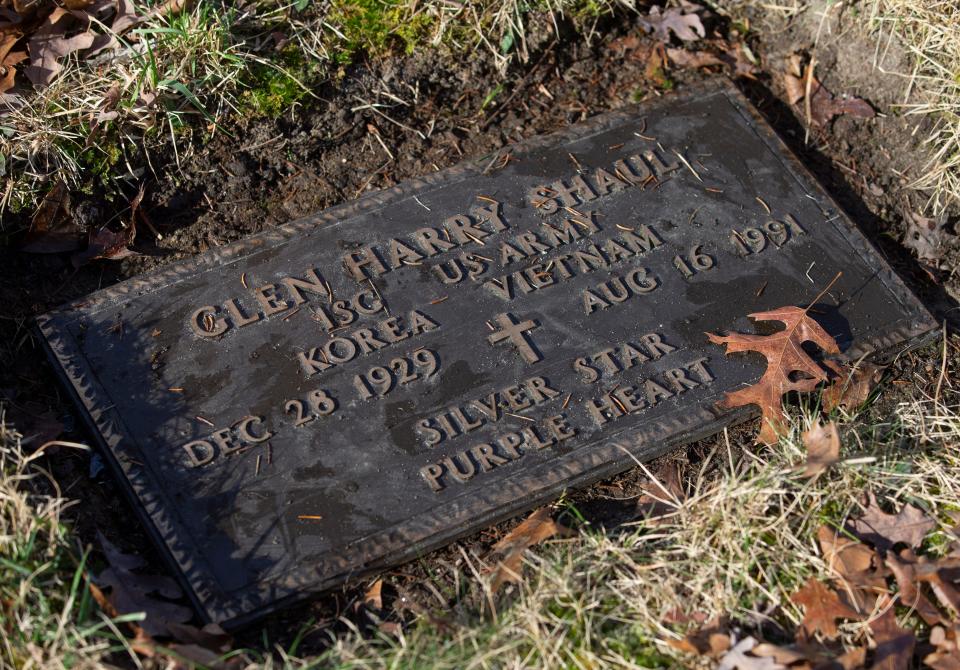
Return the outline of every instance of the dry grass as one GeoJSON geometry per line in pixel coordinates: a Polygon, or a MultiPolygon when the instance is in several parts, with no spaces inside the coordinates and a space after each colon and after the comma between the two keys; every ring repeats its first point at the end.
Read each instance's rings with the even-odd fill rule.
{"type": "Polygon", "coordinates": [[[99,186],[109,193],[131,192],[155,167],[150,159],[160,153],[171,154],[178,165],[194,138],[201,142],[212,133],[230,132],[237,122],[255,115],[283,115],[313,95],[313,86],[336,76],[341,67],[361,54],[446,47],[452,54],[483,52],[503,69],[510,61],[527,59],[527,22],[536,8],[536,19],[574,15],[589,40],[598,17],[618,7],[632,8],[633,0],[546,0],[536,5],[521,0],[465,2],[395,0],[337,0],[327,3],[269,0],[235,3],[224,0],[199,0],[183,3],[187,8],[176,14],[154,12],[155,0],[132,0],[142,22],[121,36],[121,47],[88,60],[72,57],[64,62],[64,71],[47,89],[35,90],[26,85],[22,106],[12,107],[0,99],[0,225],[6,211],[32,212],[56,178],[64,180],[71,190],[99,186]],[[118,113],[107,120],[101,112],[118,113]]]}
{"type": "Polygon", "coordinates": [[[20,437],[5,421],[0,407],[0,668],[48,669],[98,667],[100,661],[115,644],[108,634],[115,630],[115,623],[95,617],[83,581],[82,565],[69,545],[69,533],[60,520],[64,510],[72,504],[57,493],[49,495],[35,493],[35,479],[48,477],[38,463],[41,454],[27,456],[21,448],[20,437]]]}
{"type": "Polygon", "coordinates": [[[960,202],[960,4],[952,0],[869,0],[869,25],[878,37],[878,51],[883,49],[889,40],[896,40],[911,54],[912,71],[896,73],[905,79],[904,108],[908,114],[926,118],[932,127],[928,132],[926,142],[932,148],[932,156],[911,186],[929,194],[928,207],[937,216],[950,206],[955,208],[960,202]]]}
{"type": "Polygon", "coordinates": [[[876,46],[874,64],[880,71],[900,79],[902,102],[898,110],[916,118],[919,132],[930,150],[924,164],[917,165],[916,175],[909,186],[926,195],[925,214],[937,217],[948,211],[956,212],[960,203],[960,4],[952,0],[768,0],[713,0],[723,13],[739,16],[747,7],[784,20],[792,20],[806,12],[816,17],[819,27],[815,37],[819,38],[832,17],[845,13],[856,27],[868,34],[876,46]],[[883,65],[886,52],[891,48],[908,53],[909,67],[904,71],[887,71],[883,65]]]}

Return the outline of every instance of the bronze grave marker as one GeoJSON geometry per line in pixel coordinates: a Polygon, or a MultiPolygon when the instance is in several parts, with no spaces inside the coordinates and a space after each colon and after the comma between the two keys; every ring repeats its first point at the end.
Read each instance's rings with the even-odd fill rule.
{"type": "Polygon", "coordinates": [[[401,562],[472,531],[696,438],[748,415],[714,408],[724,392],[756,381],[764,368],[759,355],[725,356],[704,331],[748,330],[747,313],[793,304],[804,306],[842,269],[842,276],[815,307],[815,316],[848,354],[890,353],[921,342],[936,324],[843,213],[734,90],[714,85],[623,111],[361,199],[108,288],[39,319],[46,345],[152,537],[179,576],[203,618],[234,626],[359,574],[401,562]]]}

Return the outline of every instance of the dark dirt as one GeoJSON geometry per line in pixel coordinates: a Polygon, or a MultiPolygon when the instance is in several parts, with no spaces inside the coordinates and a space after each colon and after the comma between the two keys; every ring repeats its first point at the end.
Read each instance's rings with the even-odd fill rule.
{"type": "MultiPolygon", "coordinates": [[[[59,433],[62,439],[91,442],[29,328],[33,317],[58,305],[151,268],[183,258],[375,190],[482,155],[529,136],[552,131],[602,112],[663,93],[646,73],[651,44],[645,37],[628,49],[621,38],[639,33],[630,17],[619,16],[598,27],[602,38],[589,47],[570,30],[558,40],[548,20],[527,22],[542,29],[528,40],[532,59],[501,76],[485,56],[465,58],[431,52],[354,64],[342,81],[317,86],[314,97],[277,120],[242,119],[204,145],[181,146],[179,164],[173,155],[154,157],[142,207],[164,238],[158,242],[142,227],[134,247],[143,255],[119,261],[96,261],[75,271],[68,255],[32,255],[13,248],[0,249],[2,315],[0,319],[0,391],[10,419],[35,446],[59,433]],[[484,97],[500,83],[504,91],[484,109],[484,97]],[[375,103],[391,121],[365,107],[375,103]]],[[[910,171],[922,163],[911,123],[895,115],[868,121],[843,117],[805,143],[801,112],[785,103],[779,77],[787,54],[812,47],[816,24],[798,23],[750,38],[751,49],[761,57],[762,71],[755,80],[740,79],[737,83],[936,315],[946,319],[954,304],[936,271],[923,267],[900,243],[905,213],[918,208],[918,197],[903,189],[910,171]]],[[[61,449],[46,459],[65,496],[82,500],[69,517],[79,545],[95,546],[98,529],[126,550],[150,546],[118,487],[90,454],[61,449]]],[[[475,612],[480,603],[453,605],[452,572],[464,571],[462,551],[482,556],[510,524],[503,524],[384,575],[388,617],[410,617],[409,600],[438,611],[475,612]],[[428,584],[439,581],[445,593],[428,584]]],[[[240,644],[263,648],[263,639],[285,646],[304,622],[313,621],[300,652],[304,654],[329,644],[329,633],[344,627],[336,620],[343,615],[363,626],[373,622],[360,606],[366,583],[357,583],[265,622],[265,639],[257,629],[239,639],[240,644]]],[[[819,75],[832,90],[863,95],[881,112],[898,100],[898,89],[864,64],[874,53],[871,45],[832,33],[818,45],[819,75]]],[[[568,500],[594,524],[611,527],[637,516],[636,499],[647,479],[638,469],[569,496],[568,500]]],[[[650,466],[655,472],[668,460],[693,471],[716,440],[690,445],[650,466]]],[[[937,351],[901,358],[892,377],[911,380],[931,366],[937,351]]],[[[128,208],[94,197],[80,207],[102,221],[129,216],[128,208]]],[[[725,75],[711,71],[671,69],[669,82],[678,88],[707,77],[725,75]]],[[[750,445],[753,433],[748,429],[730,431],[733,447],[750,445]]],[[[722,38],[731,38],[724,22],[715,19],[707,25],[722,38]]],[[[892,384],[888,396],[908,393],[913,384],[892,384]]]]}

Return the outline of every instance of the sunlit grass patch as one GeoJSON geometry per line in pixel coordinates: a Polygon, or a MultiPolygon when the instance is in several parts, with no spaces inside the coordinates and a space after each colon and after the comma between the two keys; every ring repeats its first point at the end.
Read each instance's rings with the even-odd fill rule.
{"type": "Polygon", "coordinates": [[[613,0],[544,0],[536,2],[448,2],[444,0],[335,0],[331,3],[271,0],[240,4],[218,0],[181,3],[177,11],[161,11],[172,5],[151,0],[132,0],[139,22],[118,36],[119,47],[86,59],[77,54],[63,60],[63,71],[48,87],[35,89],[21,76],[22,103],[0,110],[0,211],[31,212],[55,180],[62,179],[72,191],[89,186],[94,176],[108,193],[135,192],[156,153],[172,154],[176,164],[193,137],[202,140],[218,132],[230,132],[239,123],[255,116],[278,117],[314,95],[313,90],[320,82],[341,76],[344,66],[363,58],[408,54],[434,48],[439,59],[478,52],[504,69],[509,62],[527,59],[526,37],[529,16],[556,25],[559,16],[572,16],[589,39],[596,18],[618,6],[633,6],[613,0]]]}
{"type": "Polygon", "coordinates": [[[960,202],[960,5],[950,0],[870,0],[867,4],[869,8],[869,25],[878,37],[878,53],[882,53],[889,40],[896,40],[910,53],[912,70],[898,73],[905,80],[903,106],[907,114],[928,119],[932,127],[925,131],[927,144],[931,147],[931,156],[911,185],[929,194],[928,205],[934,214],[939,214],[949,206],[956,207],[960,202]]]}
{"type": "Polygon", "coordinates": [[[95,666],[110,649],[123,649],[110,634],[115,623],[97,617],[84,580],[85,557],[78,558],[68,530],[61,521],[61,514],[71,503],[57,493],[48,495],[35,493],[30,480],[48,476],[38,464],[38,459],[27,456],[21,448],[20,437],[4,420],[0,409],[0,666],[16,668],[66,668],[95,666]]]}

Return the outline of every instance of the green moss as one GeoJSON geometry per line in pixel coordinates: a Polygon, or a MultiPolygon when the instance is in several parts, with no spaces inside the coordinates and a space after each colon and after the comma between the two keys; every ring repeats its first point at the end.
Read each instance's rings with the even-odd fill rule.
{"type": "Polygon", "coordinates": [[[611,12],[609,3],[603,2],[596,0],[588,0],[580,2],[576,2],[570,13],[575,20],[594,19],[600,16],[611,12]]]}
{"type": "Polygon", "coordinates": [[[424,11],[411,11],[412,6],[409,2],[384,0],[334,0],[327,16],[328,22],[336,27],[341,36],[341,43],[335,58],[339,63],[349,63],[360,51],[372,54],[380,54],[397,48],[410,55],[416,47],[427,40],[435,23],[435,18],[424,11]]]}
{"type": "Polygon", "coordinates": [[[276,65],[258,64],[250,69],[244,81],[245,90],[240,97],[243,112],[275,118],[280,116],[307,95],[305,87],[316,80],[322,71],[322,65],[318,62],[304,57],[298,49],[288,47],[280,56],[276,65]]]}

